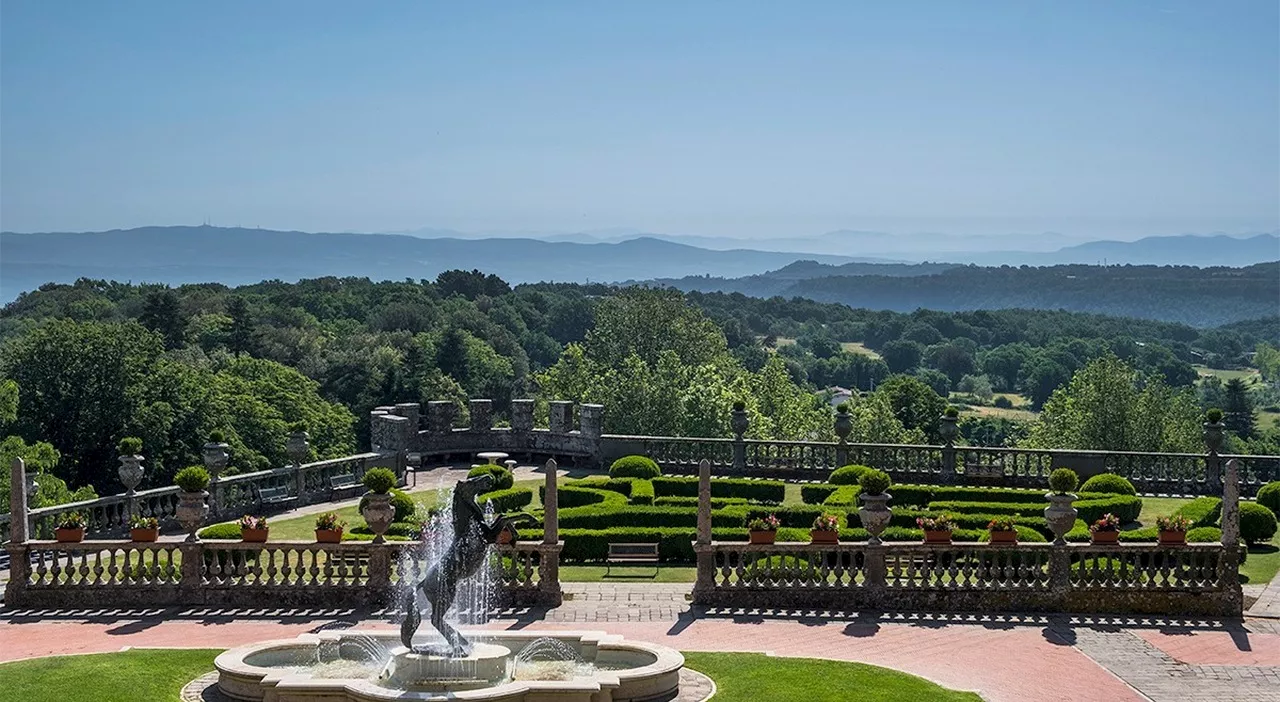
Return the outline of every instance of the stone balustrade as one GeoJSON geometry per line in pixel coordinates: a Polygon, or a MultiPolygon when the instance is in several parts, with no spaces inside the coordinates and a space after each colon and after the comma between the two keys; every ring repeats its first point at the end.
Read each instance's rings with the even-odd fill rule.
{"type": "MultiPolygon", "coordinates": [[[[6,606],[14,608],[80,608],[187,605],[210,605],[248,607],[359,607],[395,605],[402,578],[418,574],[415,560],[406,557],[418,542],[391,542],[380,544],[359,541],[330,544],[307,542],[276,542],[260,543],[209,540],[192,543],[169,542],[89,541],[74,543],[30,541],[5,545],[12,564],[5,594],[6,606]]],[[[522,543],[497,547],[500,602],[514,606],[558,605],[562,598],[556,569],[562,544],[522,543]]]]}

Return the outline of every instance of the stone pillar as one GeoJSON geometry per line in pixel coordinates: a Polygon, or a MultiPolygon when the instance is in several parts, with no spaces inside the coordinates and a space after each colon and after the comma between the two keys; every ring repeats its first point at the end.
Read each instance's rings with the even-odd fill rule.
{"type": "Polygon", "coordinates": [[[697,539],[694,545],[697,565],[696,578],[693,594],[693,601],[698,604],[709,604],[708,598],[715,589],[715,547],[712,543],[711,492],[711,462],[704,458],[699,464],[699,478],[697,532],[697,539]]]}
{"type": "MultiPolygon", "coordinates": [[[[390,579],[392,567],[392,547],[387,545],[371,546],[368,564],[368,586],[376,591],[383,590],[389,592],[391,587],[390,579]]],[[[389,602],[386,604],[395,604],[389,602]]]]}
{"type": "Polygon", "coordinates": [[[30,530],[28,503],[28,487],[24,462],[22,458],[15,457],[11,465],[10,488],[10,543],[19,544],[27,541],[30,530]]]}
{"type": "Polygon", "coordinates": [[[511,413],[512,411],[511,423],[513,431],[520,432],[529,432],[533,430],[534,426],[534,400],[530,399],[516,399],[512,401],[511,413]]]}
{"type": "Polygon", "coordinates": [[[545,484],[543,498],[544,524],[544,532],[543,543],[549,545],[558,543],[558,477],[557,464],[554,459],[549,459],[545,465],[545,484]]]}
{"type": "Polygon", "coordinates": [[[944,485],[954,484],[958,477],[956,470],[956,458],[957,454],[954,442],[955,438],[958,433],[957,417],[944,414],[940,419],[939,429],[940,435],[944,442],[941,451],[941,460],[939,481],[944,485]]]}
{"type": "Polygon", "coordinates": [[[492,429],[492,399],[471,399],[469,402],[470,426],[470,431],[486,432],[492,429]]]}
{"type": "Polygon", "coordinates": [[[434,434],[447,434],[452,431],[455,412],[455,407],[451,401],[429,401],[428,406],[428,431],[434,434]]]}
{"type": "Polygon", "coordinates": [[[180,596],[182,601],[195,603],[200,602],[199,595],[201,587],[201,572],[203,563],[204,545],[201,541],[194,542],[184,542],[179,547],[181,558],[179,589],[184,594],[180,596]]]}
{"type": "Polygon", "coordinates": [[[734,405],[731,416],[731,429],[734,435],[732,446],[733,474],[742,475],[746,473],[746,460],[744,435],[749,427],[749,418],[744,405],[740,401],[734,405]]]}
{"type": "Polygon", "coordinates": [[[579,408],[579,420],[580,432],[583,437],[594,439],[599,439],[602,435],[603,431],[603,418],[604,406],[599,404],[582,404],[579,408]]]}
{"type": "Polygon", "coordinates": [[[863,566],[866,586],[873,589],[882,589],[886,587],[887,573],[883,545],[866,546],[864,564],[863,566]]]}
{"type": "Polygon", "coordinates": [[[540,602],[543,606],[558,607],[563,603],[563,593],[559,579],[559,559],[563,546],[563,542],[547,543],[538,545],[539,557],[539,578],[540,602]]]}
{"type": "Polygon", "coordinates": [[[415,432],[420,424],[421,406],[419,403],[410,402],[406,403],[397,403],[393,408],[391,413],[407,419],[410,426],[415,432]]]}
{"type": "Polygon", "coordinates": [[[548,403],[549,409],[549,420],[548,429],[551,434],[568,434],[572,429],[573,402],[568,401],[552,401],[548,403]]]}
{"type": "Polygon", "coordinates": [[[1067,600],[1070,592],[1071,546],[1067,545],[1055,545],[1050,548],[1048,569],[1049,579],[1049,587],[1055,607],[1060,611],[1067,611],[1063,608],[1068,606],[1067,600]]]}
{"type": "Polygon", "coordinates": [[[1232,459],[1226,462],[1223,477],[1223,494],[1221,514],[1221,541],[1223,548],[1223,554],[1219,564],[1219,583],[1228,598],[1230,611],[1235,615],[1243,611],[1243,599],[1242,588],[1239,582],[1240,535],[1238,474],[1239,468],[1237,459],[1232,459]]]}
{"type": "Polygon", "coordinates": [[[711,491],[711,462],[704,458],[699,464],[698,512],[697,517],[697,544],[710,544],[712,540],[712,514],[711,491]]]}
{"type": "Polygon", "coordinates": [[[10,558],[10,567],[7,582],[4,591],[4,601],[7,607],[12,608],[24,607],[23,601],[30,574],[29,545],[12,540],[4,546],[10,558]]]}

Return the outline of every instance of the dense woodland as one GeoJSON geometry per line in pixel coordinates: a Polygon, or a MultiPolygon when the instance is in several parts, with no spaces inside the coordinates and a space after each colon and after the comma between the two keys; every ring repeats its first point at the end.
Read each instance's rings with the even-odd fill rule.
{"type": "Polygon", "coordinates": [[[38,504],[115,491],[115,443],[126,435],[142,437],[150,470],[143,487],[166,484],[177,469],[198,462],[199,448],[215,429],[227,435],[235,470],[253,470],[284,463],[283,440],[290,422],[305,422],[317,457],[339,456],[368,445],[366,414],[374,406],[402,401],[453,400],[493,397],[500,419],[514,396],[605,403],[607,432],[727,436],[730,407],[738,399],[748,404],[754,438],[833,439],[829,386],[853,388],[854,441],[895,442],[933,441],[947,398],[976,406],[999,406],[1013,397],[1041,413],[1032,421],[966,415],[961,426],[965,441],[980,444],[1109,449],[1200,451],[1199,425],[1204,407],[1221,406],[1227,413],[1232,450],[1280,454],[1276,431],[1258,426],[1259,410],[1280,403],[1280,319],[1275,316],[1213,328],[1066,312],[1020,310],[895,313],[806,300],[567,284],[511,285],[478,271],[446,271],[432,281],[374,282],[357,278],[271,281],[234,288],[216,284],[167,287],[86,280],[27,293],[0,312],[0,432],[4,461],[19,454],[46,474],[38,504]],[[1193,364],[1219,368],[1259,367],[1264,381],[1199,380],[1193,364]]]}

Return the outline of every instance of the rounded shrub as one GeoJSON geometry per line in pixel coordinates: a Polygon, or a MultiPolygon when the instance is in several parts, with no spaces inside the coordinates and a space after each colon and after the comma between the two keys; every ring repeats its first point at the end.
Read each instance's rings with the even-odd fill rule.
{"type": "Polygon", "coordinates": [[[135,437],[125,437],[120,440],[117,447],[118,454],[126,456],[141,454],[143,444],[142,439],[135,437]]]}
{"type": "Polygon", "coordinates": [[[732,407],[734,411],[745,411],[745,402],[741,400],[733,401],[732,407]]]}
{"type": "Polygon", "coordinates": [[[1013,409],[1013,402],[1006,396],[1001,395],[994,398],[993,405],[998,408],[1009,409],[1013,409]]]}
{"type": "Polygon", "coordinates": [[[948,406],[944,411],[944,416],[953,419],[959,417],[959,409],[954,406],[948,406]]]}
{"type": "Polygon", "coordinates": [[[862,474],[871,469],[867,466],[854,464],[835,469],[829,477],[827,482],[834,485],[851,485],[858,484],[859,479],[862,474]]]}
{"type": "Polygon", "coordinates": [[[296,421],[288,423],[287,427],[287,431],[292,434],[305,433],[308,431],[308,424],[304,421],[296,421]]]}
{"type": "Polygon", "coordinates": [[[186,492],[202,492],[207,488],[210,482],[210,477],[206,469],[200,466],[190,466],[179,471],[174,477],[174,483],[182,490],[186,492]]]}
{"type": "Polygon", "coordinates": [[[1223,410],[1216,408],[1210,408],[1205,415],[1206,421],[1212,424],[1220,423],[1224,416],[1223,410]]]}
{"type": "MultiPolygon", "coordinates": [[[[400,522],[409,521],[416,511],[416,504],[412,498],[406,493],[397,489],[390,489],[391,498],[390,502],[395,510],[394,522],[400,522]]],[[[360,499],[359,508],[362,511],[369,501],[369,497],[367,494],[360,499]]]]}
{"type": "Polygon", "coordinates": [[[1256,497],[1257,503],[1267,507],[1275,514],[1280,515],[1280,481],[1273,481],[1262,487],[1258,492],[1256,497]]]}
{"type": "Polygon", "coordinates": [[[219,430],[215,430],[210,433],[208,439],[209,443],[219,444],[226,443],[225,433],[219,430]]]}
{"type": "Polygon", "coordinates": [[[398,481],[394,472],[386,468],[374,468],[366,471],[362,479],[362,483],[365,488],[372,492],[380,494],[385,494],[395,487],[398,481]]]}
{"type": "Polygon", "coordinates": [[[1081,492],[1089,492],[1128,495],[1136,495],[1136,490],[1132,483],[1124,477],[1109,473],[1103,473],[1089,478],[1081,488],[1081,492]]]}
{"type": "Polygon", "coordinates": [[[658,478],[662,474],[657,464],[650,458],[638,455],[630,455],[615,460],[610,467],[609,471],[610,477],[617,478],[626,477],[646,479],[658,478]]]}
{"type": "Polygon", "coordinates": [[[492,491],[509,489],[513,487],[514,483],[514,477],[511,471],[504,466],[492,464],[473,466],[468,472],[468,478],[476,477],[480,475],[489,474],[493,476],[493,482],[489,489],[492,491]]]}
{"type": "Polygon", "coordinates": [[[1054,493],[1061,494],[1069,493],[1073,491],[1078,487],[1079,483],[1078,475],[1072,470],[1068,468],[1059,468],[1052,471],[1049,478],[1049,484],[1050,488],[1054,493]]]}
{"type": "Polygon", "coordinates": [[[1269,541],[1277,533],[1277,519],[1275,513],[1263,505],[1251,502],[1243,502],[1239,504],[1240,527],[1240,535],[1245,542],[1250,545],[1269,541]]]}
{"type": "Polygon", "coordinates": [[[889,475],[883,471],[872,469],[868,469],[861,474],[858,479],[858,483],[861,487],[861,492],[866,495],[879,495],[885,493],[891,485],[891,479],[889,475]]]}

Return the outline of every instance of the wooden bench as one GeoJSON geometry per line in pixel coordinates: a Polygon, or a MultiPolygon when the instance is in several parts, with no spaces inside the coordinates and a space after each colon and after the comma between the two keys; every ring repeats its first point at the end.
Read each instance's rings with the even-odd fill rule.
{"type": "Polygon", "coordinates": [[[260,505],[273,507],[280,506],[286,506],[296,501],[296,497],[293,497],[288,494],[288,488],[284,486],[276,486],[278,487],[258,488],[258,501],[260,505]]]}
{"type": "Polygon", "coordinates": [[[360,482],[354,474],[348,473],[333,475],[329,477],[329,491],[331,495],[345,491],[359,486],[360,482]]]}
{"type": "Polygon", "coordinates": [[[610,574],[610,569],[615,565],[654,565],[656,575],[659,562],[659,543],[608,543],[606,576],[610,574]]]}

